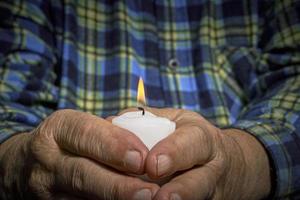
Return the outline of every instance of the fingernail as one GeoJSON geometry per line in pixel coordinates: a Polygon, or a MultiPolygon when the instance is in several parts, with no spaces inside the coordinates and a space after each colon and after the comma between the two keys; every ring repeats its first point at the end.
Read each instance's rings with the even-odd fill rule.
{"type": "Polygon", "coordinates": [[[141,159],[141,154],[139,152],[135,151],[130,150],[132,151],[127,151],[125,155],[125,162],[128,168],[134,171],[134,172],[139,171],[141,163],[142,157],[141,159]]]}
{"type": "Polygon", "coordinates": [[[159,155],[157,158],[157,175],[160,176],[164,174],[168,171],[171,166],[171,160],[169,156],[165,155],[159,155]]]}
{"type": "Polygon", "coordinates": [[[152,198],[152,194],[150,190],[148,189],[143,189],[135,193],[133,199],[136,200],[151,200],[152,198]]]}
{"type": "Polygon", "coordinates": [[[181,200],[181,197],[176,193],[172,193],[170,197],[170,200],[181,200]]]}

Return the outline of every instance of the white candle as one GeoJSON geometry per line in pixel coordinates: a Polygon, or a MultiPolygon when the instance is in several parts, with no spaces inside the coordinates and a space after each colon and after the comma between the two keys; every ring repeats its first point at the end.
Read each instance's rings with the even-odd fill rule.
{"type": "Polygon", "coordinates": [[[175,123],[166,118],[156,116],[150,112],[146,111],[143,116],[143,111],[135,111],[133,112],[128,112],[114,118],[112,121],[113,124],[128,130],[133,133],[146,145],[149,150],[156,144],[174,131],[176,127],[175,123]]]}

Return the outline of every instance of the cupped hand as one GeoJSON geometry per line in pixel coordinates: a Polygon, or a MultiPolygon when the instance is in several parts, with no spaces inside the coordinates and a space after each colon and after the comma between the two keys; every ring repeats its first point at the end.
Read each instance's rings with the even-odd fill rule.
{"type": "Polygon", "coordinates": [[[168,183],[164,184],[156,194],[154,199],[161,200],[194,200],[211,199],[218,200],[231,199],[229,200],[242,199],[260,199],[268,195],[270,188],[270,173],[268,157],[262,145],[252,136],[248,133],[237,129],[229,129],[223,130],[218,128],[198,114],[194,112],[178,109],[161,109],[147,108],[147,110],[159,116],[168,118],[176,123],[176,128],[175,132],[154,146],[149,153],[146,160],[146,173],[152,178],[156,179],[170,176],[174,176],[168,183]]]}
{"type": "MultiPolygon", "coordinates": [[[[13,137],[1,146],[2,150],[6,147],[11,150],[10,146],[18,144],[18,141],[26,142],[23,149],[23,153],[18,153],[18,156],[22,155],[26,155],[26,169],[24,173],[19,176],[26,176],[22,179],[23,184],[17,183],[26,189],[26,197],[29,193],[31,198],[46,199],[122,199],[126,200],[131,199],[151,199],[155,194],[159,187],[155,184],[149,183],[124,174],[132,173],[141,175],[144,171],[144,164],[148,151],[144,144],[133,134],[123,129],[121,129],[113,125],[108,121],[87,113],[71,110],[62,110],[54,113],[43,121],[31,134],[21,134],[13,137]]],[[[8,173],[18,173],[10,170],[10,166],[14,163],[8,163],[10,159],[5,159],[8,155],[2,154],[2,161],[8,164],[3,163],[2,166],[8,173]]]]}

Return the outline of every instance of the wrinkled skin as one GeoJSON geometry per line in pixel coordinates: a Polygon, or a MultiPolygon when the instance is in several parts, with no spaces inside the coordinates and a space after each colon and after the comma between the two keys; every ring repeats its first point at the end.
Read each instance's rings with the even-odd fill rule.
{"type": "MultiPolygon", "coordinates": [[[[221,130],[210,123],[198,114],[190,111],[175,109],[162,109],[146,108],[151,112],[159,116],[166,117],[176,123],[176,129],[174,133],[160,142],[149,151],[145,146],[134,134],[111,124],[112,116],[106,120],[89,114],[72,110],[65,110],[57,111],[47,118],[30,134],[24,133],[13,137],[0,145],[1,189],[2,198],[16,198],[61,199],[175,199],[204,199],[260,199],[268,195],[270,191],[270,178],[268,157],[262,146],[254,137],[247,133],[236,129],[221,130]],[[145,174],[154,179],[170,176],[174,178],[160,187],[156,184],[143,181],[136,177],[125,174],[145,174]]],[[[129,109],[122,112],[128,112],[136,109],[129,109]]]]}
{"type": "MultiPolygon", "coordinates": [[[[155,196],[154,200],[186,200],[202,200],[207,199],[222,200],[226,199],[235,200],[247,199],[245,200],[258,199],[268,196],[270,189],[270,170],[268,157],[262,145],[250,134],[240,130],[234,129],[226,129],[222,130],[216,127],[197,113],[180,109],[162,109],[146,108],[151,112],[159,116],[165,117],[177,123],[175,132],[152,148],[147,157],[145,170],[150,178],[161,178],[173,175],[173,179],[162,186],[155,196]]],[[[133,110],[129,109],[122,112],[122,113],[133,110]]]]}
{"type": "MultiPolygon", "coordinates": [[[[124,172],[142,174],[144,170],[144,164],[148,150],[142,142],[131,133],[114,126],[108,121],[86,113],[70,110],[62,110],[54,113],[46,119],[30,134],[21,134],[13,137],[1,145],[0,157],[3,162],[1,167],[7,172],[7,180],[2,182],[1,188],[8,188],[2,195],[13,193],[13,186],[10,173],[14,173],[10,166],[18,164],[20,169],[14,169],[15,171],[19,170],[19,177],[26,177],[22,180],[16,178],[16,180],[12,180],[20,184],[19,195],[24,194],[23,198],[30,199],[120,199],[126,200],[135,198],[142,199],[154,195],[158,188],[157,185],[141,181],[140,179],[127,176],[124,172]],[[27,165],[22,166],[18,161],[23,160],[27,165]],[[14,160],[9,159],[13,153],[14,160]],[[17,145],[23,148],[13,148],[17,145]],[[23,190],[27,186],[26,192],[23,190]]],[[[12,198],[20,200],[20,196],[12,198]]]]}

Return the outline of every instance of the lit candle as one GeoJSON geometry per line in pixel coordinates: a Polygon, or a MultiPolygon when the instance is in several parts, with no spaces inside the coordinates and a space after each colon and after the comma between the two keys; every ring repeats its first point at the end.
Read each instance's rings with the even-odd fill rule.
{"type": "MultiPolygon", "coordinates": [[[[133,133],[146,145],[149,150],[158,142],[166,137],[174,131],[176,127],[175,123],[166,118],[156,116],[150,112],[144,110],[143,108],[139,107],[140,111],[128,112],[114,118],[112,121],[113,124],[128,130],[133,133]]],[[[143,82],[141,77],[138,84],[138,90],[137,101],[142,104],[146,104],[145,92],[143,82]]]]}

